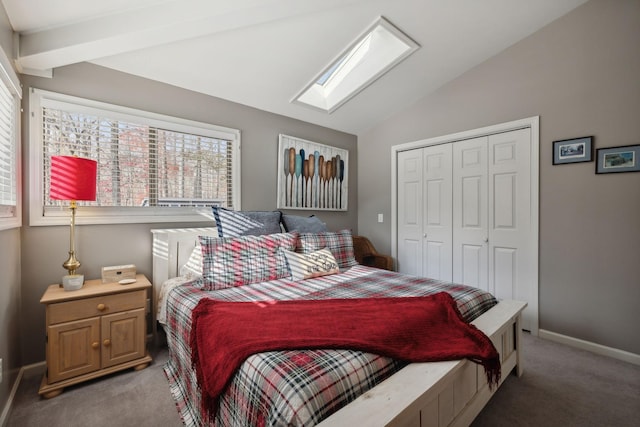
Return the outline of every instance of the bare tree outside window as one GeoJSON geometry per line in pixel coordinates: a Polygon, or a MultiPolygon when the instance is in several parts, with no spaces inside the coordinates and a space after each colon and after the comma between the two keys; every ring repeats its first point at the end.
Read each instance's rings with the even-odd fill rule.
{"type": "MultiPolygon", "coordinates": [[[[112,118],[43,107],[43,127],[45,184],[49,178],[49,158],[54,155],[75,155],[94,159],[98,162],[97,201],[84,203],[90,206],[138,207],[161,206],[210,206],[215,205],[230,206],[232,165],[230,141],[123,121],[112,118]]],[[[44,184],[45,206],[57,206],[60,202],[51,200],[48,196],[48,185],[44,184]]]]}

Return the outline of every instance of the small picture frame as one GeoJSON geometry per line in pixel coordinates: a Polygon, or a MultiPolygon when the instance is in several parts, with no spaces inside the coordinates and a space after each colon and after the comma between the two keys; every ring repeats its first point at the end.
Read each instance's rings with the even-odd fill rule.
{"type": "Polygon", "coordinates": [[[593,160],[593,136],[584,137],[555,141],[553,141],[553,165],[573,163],[590,162],[593,160]]]}
{"type": "Polygon", "coordinates": [[[640,145],[629,145],[625,146],[620,146],[597,149],[596,174],[614,173],[635,172],[640,171],[640,145]]]}

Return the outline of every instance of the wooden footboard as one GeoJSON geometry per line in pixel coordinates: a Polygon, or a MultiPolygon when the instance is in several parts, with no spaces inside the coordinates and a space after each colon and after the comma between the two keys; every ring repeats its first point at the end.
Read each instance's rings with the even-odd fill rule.
{"type": "MultiPolygon", "coordinates": [[[[467,360],[445,362],[417,363],[409,365],[322,422],[319,427],[357,425],[402,427],[406,426],[421,427],[468,426],[487,403],[495,391],[489,389],[484,370],[481,366],[467,360]]],[[[501,357],[502,370],[501,384],[509,373],[515,369],[518,376],[522,376],[521,350],[521,327],[520,322],[522,310],[526,307],[526,303],[517,301],[500,301],[497,305],[479,317],[472,323],[490,337],[501,357]]]]}

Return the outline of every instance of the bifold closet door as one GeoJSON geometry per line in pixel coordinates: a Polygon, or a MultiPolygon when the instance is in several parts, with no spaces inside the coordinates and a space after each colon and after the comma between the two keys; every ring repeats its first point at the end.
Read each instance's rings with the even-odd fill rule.
{"type": "Polygon", "coordinates": [[[452,281],[452,186],[451,157],[452,149],[451,144],[441,144],[404,152],[398,154],[398,229],[398,271],[404,273],[448,281],[452,281]]]}
{"type": "MultiPolygon", "coordinates": [[[[531,192],[531,130],[527,128],[508,132],[500,133],[489,136],[488,178],[489,182],[489,266],[489,291],[500,299],[511,299],[529,302],[533,300],[532,292],[537,292],[537,284],[531,279],[537,275],[531,274],[537,254],[532,252],[532,241],[535,237],[532,231],[531,192]]],[[[533,325],[537,323],[534,307],[527,307],[523,314],[522,328],[528,330],[532,330],[533,325]]]]}
{"type": "Polygon", "coordinates": [[[422,180],[422,172],[423,166],[422,149],[398,152],[397,161],[397,203],[398,209],[397,228],[398,232],[397,271],[407,274],[422,276],[422,229],[423,225],[422,180]]]}
{"type": "MultiPolygon", "coordinates": [[[[537,302],[537,254],[535,250],[536,228],[532,222],[532,178],[531,128],[526,128],[424,147],[397,153],[397,230],[398,235],[397,248],[398,272],[460,283],[489,291],[500,299],[511,299],[537,302]]],[[[537,305],[524,310],[523,329],[537,330],[537,305]]]]}
{"type": "Polygon", "coordinates": [[[488,291],[488,245],[489,241],[488,220],[488,193],[487,178],[488,174],[487,159],[488,137],[481,137],[453,143],[453,281],[488,291]]]}
{"type": "Polygon", "coordinates": [[[453,245],[452,228],[452,144],[442,144],[425,147],[423,153],[423,276],[444,281],[452,281],[453,277],[452,262],[452,249],[453,245]]]}
{"type": "MultiPolygon", "coordinates": [[[[511,299],[529,301],[536,284],[531,282],[531,270],[536,254],[531,253],[532,226],[531,195],[530,129],[526,128],[463,141],[457,141],[453,145],[453,281],[487,290],[500,299],[511,299]]],[[[530,330],[533,317],[526,309],[523,318],[523,328],[530,330]]]]}

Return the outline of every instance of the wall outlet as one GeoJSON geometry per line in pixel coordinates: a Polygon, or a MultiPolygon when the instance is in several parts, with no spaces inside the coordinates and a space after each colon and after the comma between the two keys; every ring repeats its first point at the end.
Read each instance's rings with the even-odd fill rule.
{"type": "Polygon", "coordinates": [[[378,215],[378,223],[383,223],[384,220],[383,215],[384,214],[380,213],[378,215]]]}

